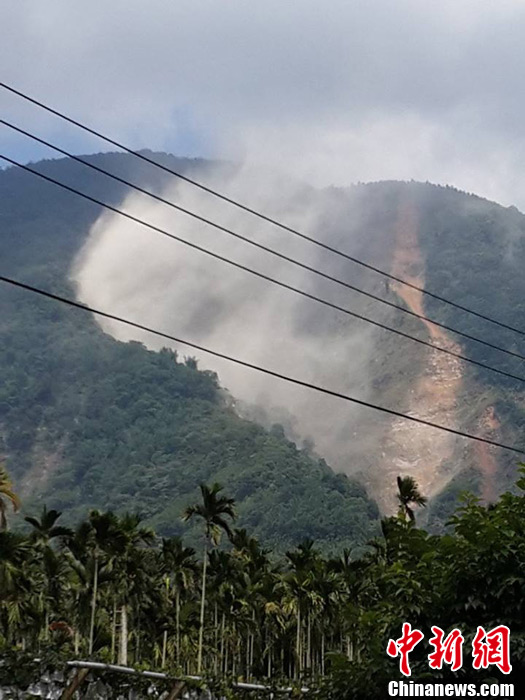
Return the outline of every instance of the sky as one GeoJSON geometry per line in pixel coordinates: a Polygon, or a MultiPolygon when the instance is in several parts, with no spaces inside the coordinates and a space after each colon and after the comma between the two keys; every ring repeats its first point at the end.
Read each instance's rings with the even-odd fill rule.
{"type": "MultiPolygon", "coordinates": [[[[362,180],[409,179],[446,183],[525,210],[525,145],[523,76],[525,72],[525,3],[519,0],[442,0],[438,4],[416,0],[319,0],[248,2],[244,0],[124,0],[76,2],[69,0],[3,2],[0,14],[0,67],[3,81],[135,148],[160,149],[183,155],[226,158],[281,170],[316,185],[345,185],[362,180]]],[[[105,151],[105,146],[0,89],[0,112],[8,119],[78,153],[105,151]]],[[[24,161],[49,157],[49,152],[0,127],[1,152],[24,161]]]]}
{"type": "MultiPolygon", "coordinates": [[[[323,187],[389,179],[416,180],[447,184],[525,211],[525,90],[525,2],[516,0],[441,0],[433,3],[420,0],[318,0],[249,2],[245,0],[89,0],[20,0],[2,3],[0,14],[0,80],[134,149],[149,148],[179,155],[234,161],[240,167],[226,180],[221,169],[207,173],[216,188],[258,209],[271,212],[280,202],[292,202],[303,192],[300,183],[323,187]]],[[[306,311],[297,301],[168,244],[153,243],[151,237],[106,214],[95,224],[73,274],[79,300],[191,339],[240,357],[367,400],[376,340],[368,329],[329,327],[324,336],[317,332],[319,325],[302,323],[306,311]]],[[[341,410],[328,401],[257,378],[230,365],[199,357],[204,366],[218,371],[222,383],[238,399],[291,426],[288,434],[312,441],[334,468],[351,471],[351,449],[373,452],[372,447],[355,439],[362,416],[353,409],[341,410]]],[[[112,148],[0,88],[0,112],[4,118],[76,154],[106,151],[112,148]]],[[[309,279],[235,245],[134,195],[123,206],[192,240],[204,240],[254,266],[266,264],[270,272],[308,289],[309,279]]],[[[174,182],[164,195],[274,245],[288,245],[277,231],[262,230],[239,213],[174,182]]],[[[57,155],[0,125],[0,152],[25,163],[57,155]]],[[[315,236],[320,213],[314,200],[296,212],[290,203],[282,220],[315,236]]],[[[355,244],[349,216],[345,217],[345,250],[355,244]]],[[[105,329],[124,340],[135,336],[113,327],[105,329]]],[[[297,240],[288,243],[298,256],[297,240]]]]}

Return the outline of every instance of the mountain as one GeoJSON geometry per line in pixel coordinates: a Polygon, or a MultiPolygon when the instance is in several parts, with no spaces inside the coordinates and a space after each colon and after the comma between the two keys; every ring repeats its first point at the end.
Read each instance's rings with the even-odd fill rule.
{"type": "MultiPolygon", "coordinates": [[[[28,513],[43,504],[63,510],[70,523],[85,514],[87,508],[138,510],[163,534],[181,533],[189,528],[180,521],[184,507],[198,499],[198,483],[219,481],[238,502],[239,526],[249,527],[266,543],[283,549],[309,536],[326,548],[362,545],[376,532],[378,511],[360,483],[341,474],[334,474],[324,461],[289,441],[278,424],[267,429],[237,415],[232,397],[221,387],[215,372],[199,370],[193,357],[183,358],[169,348],[155,352],[136,342],[119,342],[103,332],[92,316],[2,284],[0,294],[0,452],[7,455],[8,467],[28,513]]],[[[12,169],[0,173],[0,256],[2,273],[74,298],[76,289],[69,276],[73,263],[99,213],[98,208],[28,174],[12,169]]],[[[125,197],[123,187],[105,182],[69,160],[39,163],[35,168],[116,205],[125,197]]],[[[158,189],[161,185],[130,157],[112,154],[92,157],[92,162],[158,189]]],[[[195,163],[169,159],[170,164],[186,170],[195,163]]]]}
{"type": "MultiPolygon", "coordinates": [[[[432,529],[442,528],[460,491],[468,487],[489,502],[514,482],[518,455],[429,428],[263,379],[195,353],[197,360],[182,358],[184,347],[163,350],[157,339],[105,321],[102,328],[89,316],[16,290],[1,288],[0,422],[10,469],[28,504],[44,502],[64,509],[71,519],[88,507],[138,507],[164,532],[180,532],[179,511],[194,498],[198,481],[219,479],[240,502],[241,520],[272,545],[283,546],[309,535],[328,545],[363,542],[373,531],[377,513],[366,492],[388,513],[395,508],[394,492],[397,474],[412,474],[432,501],[424,516],[432,529]]],[[[0,173],[0,251],[2,272],[143,323],[390,408],[519,447],[524,419],[523,383],[412,342],[227,267],[110,215],[91,204],[15,168],[0,173]]],[[[264,211],[390,273],[514,327],[523,328],[525,282],[520,268],[525,252],[525,219],[520,212],[450,188],[423,183],[382,182],[318,190],[225,164],[183,160],[156,153],[154,158],[262,207],[264,211]]],[[[40,162],[35,168],[83,191],[315,295],[454,352],[520,376],[521,360],[395,309],[394,304],[525,356],[524,337],[394,282],[224,208],[172,182],[168,176],[125,154],[100,154],[87,159],[272,247],[386,300],[387,306],[255,251],[248,252],[239,243],[130,193],[124,187],[68,159],[40,162]]]]}

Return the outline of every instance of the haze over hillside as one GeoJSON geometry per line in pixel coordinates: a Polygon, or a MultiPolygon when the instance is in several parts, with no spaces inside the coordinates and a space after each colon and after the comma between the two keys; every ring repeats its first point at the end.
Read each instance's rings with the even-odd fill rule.
{"type": "MultiPolygon", "coordinates": [[[[308,537],[313,537],[326,549],[360,546],[377,531],[377,508],[358,482],[333,473],[324,461],[288,442],[279,426],[265,429],[236,415],[231,397],[220,388],[214,373],[198,371],[195,362],[169,351],[153,352],[136,343],[121,343],[102,333],[91,316],[2,284],[0,304],[0,448],[24,505],[23,515],[42,504],[62,510],[70,523],[94,508],[139,512],[163,534],[183,534],[185,527],[180,519],[184,508],[197,498],[199,482],[220,481],[238,503],[239,527],[250,527],[263,541],[281,551],[308,537]]],[[[25,173],[11,169],[0,174],[0,198],[4,204],[0,236],[2,272],[73,298],[75,291],[68,279],[73,263],[99,213],[99,209],[25,173]]],[[[123,186],[111,187],[70,161],[40,163],[38,169],[116,204],[124,198],[123,186]]],[[[112,155],[92,157],[94,161],[146,182],[154,181],[130,158],[112,155]]],[[[193,164],[189,161],[169,159],[171,163],[186,169],[193,164]]]]}
{"type": "MultiPolygon", "coordinates": [[[[80,300],[159,329],[318,384],[459,429],[517,444],[523,421],[522,386],[410,342],[277,288],[107,213],[11,169],[1,175],[3,196],[10,204],[1,229],[7,270],[29,281],[65,290],[72,281],[80,300]]],[[[158,154],[169,163],[188,168],[214,186],[346,252],[472,308],[519,326],[525,289],[518,262],[524,251],[524,217],[518,212],[457,191],[427,184],[386,182],[339,189],[318,190],[230,166],[178,161],[158,154]]],[[[267,426],[280,422],[289,438],[315,456],[322,457],[336,470],[359,476],[386,512],[393,509],[392,490],[398,473],[415,475],[425,493],[436,498],[432,517],[442,520],[450,494],[468,484],[490,500],[513,480],[516,459],[510,454],[466,442],[441,432],[360,409],[241,370],[202,355],[198,365],[218,372],[220,383],[229,390],[236,413],[267,426]]],[[[286,282],[399,329],[484,362],[520,374],[520,362],[488,348],[457,337],[272,258],[142,196],[136,196],[73,163],[66,160],[39,164],[45,171],[157,225],[286,282]]],[[[122,154],[91,156],[100,166],[120,172],[209,218],[384,298],[523,354],[525,344],[515,335],[394,284],[232,209],[173,181],[122,154]]],[[[103,328],[120,339],[136,339],[157,350],[166,343],[105,321],[103,328]]],[[[12,333],[13,315],[4,314],[2,325],[7,334],[12,333]]],[[[106,463],[89,476],[91,485],[98,479],[106,463]]],[[[61,456],[59,467],[67,467],[67,457],[61,456]]],[[[137,458],[123,455],[123,465],[137,458]]],[[[33,430],[38,430],[39,418],[35,416],[33,430]]]]}
{"type": "MultiPolygon", "coordinates": [[[[500,435],[500,418],[487,387],[501,382],[487,371],[477,373],[456,358],[424,348],[301,298],[130,223],[117,215],[101,215],[77,261],[74,275],[80,299],[94,305],[116,307],[121,313],[228,353],[233,347],[239,356],[364,399],[403,409],[437,423],[491,437],[500,435]],[[467,412],[475,395],[476,412],[467,412]]],[[[495,274],[512,278],[504,283],[518,299],[520,283],[512,280],[515,254],[522,245],[523,219],[516,210],[506,211],[481,199],[431,185],[380,183],[341,190],[316,191],[284,180],[275,181],[243,169],[225,172],[223,168],[206,172],[207,183],[301,231],[409,281],[432,290],[480,310],[487,308],[484,266],[496,266],[495,274]],[[478,270],[472,275],[472,245],[477,248],[478,270]]],[[[499,467],[510,467],[508,456],[480,445],[472,448],[461,439],[401,420],[385,421],[364,409],[336,406],[332,399],[305,392],[202,354],[201,363],[216,370],[244,412],[269,422],[282,421],[290,437],[309,443],[338,471],[362,474],[385,510],[392,509],[388,486],[399,471],[413,473],[429,496],[436,496],[465,466],[478,466],[483,477],[480,493],[488,499],[496,496],[499,467]]],[[[451,333],[383,306],[262,252],[138,194],[127,197],[124,207],[137,216],[288,283],[456,352],[508,370],[507,356],[472,342],[468,346],[451,333]]],[[[342,260],[186,185],[172,182],[163,192],[163,196],[287,255],[408,308],[510,348],[516,347],[516,336],[438,303],[428,304],[427,297],[342,260]]],[[[162,342],[109,321],[102,325],[120,338],[136,338],[155,348],[162,342]]],[[[515,314],[493,304],[492,315],[515,323],[515,314]]],[[[519,375],[519,361],[511,366],[519,375]]]]}

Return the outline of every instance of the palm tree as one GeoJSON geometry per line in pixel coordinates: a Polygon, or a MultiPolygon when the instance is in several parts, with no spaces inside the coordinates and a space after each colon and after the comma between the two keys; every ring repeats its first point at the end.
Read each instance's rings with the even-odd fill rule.
{"type": "Polygon", "coordinates": [[[215,647],[216,671],[220,668],[223,672],[228,673],[227,663],[230,653],[230,643],[234,636],[233,632],[235,615],[234,608],[239,599],[238,580],[242,573],[240,563],[230,552],[222,550],[211,550],[208,555],[211,578],[215,612],[215,647]]]}
{"type": "Polygon", "coordinates": [[[12,484],[5,466],[5,459],[0,462],[0,531],[7,530],[7,505],[4,498],[11,502],[14,512],[18,511],[21,505],[18,496],[12,491],[12,484]]]}
{"type": "Polygon", "coordinates": [[[399,515],[405,521],[407,516],[411,522],[415,522],[415,516],[410,504],[414,504],[422,507],[426,506],[428,499],[421,494],[414,478],[410,476],[402,477],[398,476],[397,481],[398,489],[397,498],[400,504],[399,515]]]}
{"type": "MultiPolygon", "coordinates": [[[[128,662],[128,606],[131,599],[138,601],[146,594],[148,586],[147,565],[147,557],[143,545],[152,545],[155,539],[155,535],[152,529],[141,525],[142,517],[136,514],[125,513],[122,517],[118,518],[112,528],[113,541],[108,549],[114,558],[114,564],[117,576],[120,613],[120,630],[119,663],[126,666],[128,662]]],[[[139,603],[136,609],[140,609],[139,603]]]]}
{"type": "Polygon", "coordinates": [[[202,662],[204,616],[206,597],[206,571],[209,542],[218,545],[223,530],[230,536],[232,535],[229,525],[224,517],[228,517],[234,520],[236,516],[234,505],[234,499],[218,495],[223,488],[219,483],[214,483],[210,488],[205,484],[200,484],[202,503],[187,507],[183,515],[183,520],[187,521],[195,515],[204,521],[205,529],[205,535],[201,591],[201,597],[197,673],[201,672],[202,662]]]}
{"type": "Polygon", "coordinates": [[[286,557],[289,561],[290,569],[283,577],[283,609],[289,615],[293,614],[296,618],[295,629],[295,676],[299,678],[304,667],[304,660],[309,666],[309,660],[311,625],[311,618],[313,610],[319,605],[319,599],[317,593],[312,587],[313,578],[315,567],[320,563],[320,554],[314,547],[314,542],[310,539],[306,539],[293,551],[286,552],[286,557]],[[304,639],[306,635],[306,645],[304,639]]]}
{"type": "Polygon", "coordinates": [[[73,536],[73,530],[56,524],[58,520],[61,516],[61,512],[54,509],[50,510],[44,505],[40,519],[34,517],[28,516],[24,518],[33,528],[32,539],[37,542],[41,542],[47,545],[54,538],[69,538],[73,536]]]}
{"type": "Polygon", "coordinates": [[[109,571],[112,565],[112,556],[114,548],[122,545],[122,539],[118,530],[118,519],[112,512],[102,513],[97,510],[91,510],[88,519],[80,523],[73,534],[66,538],[67,547],[71,556],[70,563],[80,584],[79,597],[77,604],[77,614],[85,612],[85,604],[80,605],[80,597],[83,604],[88,595],[90,599],[89,606],[90,610],[89,619],[88,656],[92,655],[94,649],[97,608],[101,575],[107,581],[109,571]]]}
{"type": "MultiPolygon", "coordinates": [[[[164,588],[167,598],[173,591],[175,595],[175,628],[176,650],[176,663],[179,668],[180,656],[180,593],[186,591],[196,572],[196,563],[194,559],[195,549],[184,546],[180,537],[162,538],[162,544],[159,556],[160,571],[164,576],[164,588]]],[[[168,637],[168,629],[166,628],[163,635],[162,654],[162,668],[165,668],[168,637]]]]}
{"type": "Polygon", "coordinates": [[[71,539],[73,532],[68,528],[56,524],[61,515],[60,511],[48,510],[44,505],[40,519],[28,516],[24,518],[33,528],[30,539],[41,553],[43,571],[45,575],[44,628],[44,639],[48,639],[50,618],[54,608],[56,609],[62,598],[62,594],[67,580],[67,564],[65,560],[52,545],[52,540],[61,537],[62,541],[71,539]]]}
{"type": "Polygon", "coordinates": [[[24,621],[39,618],[39,602],[42,585],[42,578],[39,574],[39,568],[36,564],[34,548],[26,536],[16,532],[0,531],[0,638],[4,637],[9,642],[14,642],[18,633],[26,626],[24,621]]]}
{"type": "Polygon", "coordinates": [[[93,652],[94,642],[95,623],[99,580],[100,558],[105,554],[119,542],[120,545],[120,539],[118,531],[117,518],[112,512],[102,513],[96,510],[92,510],[89,515],[89,523],[91,530],[89,538],[89,548],[94,561],[90,624],[88,653],[91,656],[93,652]]]}

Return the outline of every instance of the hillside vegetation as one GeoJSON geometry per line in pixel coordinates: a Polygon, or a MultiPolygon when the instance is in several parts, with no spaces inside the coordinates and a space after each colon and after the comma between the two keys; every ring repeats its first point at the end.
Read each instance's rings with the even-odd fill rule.
{"type": "MultiPolygon", "coordinates": [[[[281,549],[310,535],[325,547],[363,544],[377,528],[377,509],[357,479],[334,474],[307,442],[287,440],[281,427],[265,420],[266,428],[239,417],[235,403],[212,372],[199,370],[195,362],[170,351],[152,352],[137,343],[120,343],[102,332],[92,317],[4,286],[0,291],[0,435],[10,471],[27,505],[43,503],[60,508],[71,523],[90,507],[139,510],[163,533],[181,533],[180,511],[195,495],[198,483],[214,478],[224,483],[238,502],[242,525],[249,525],[263,541],[281,549]]],[[[525,280],[519,266],[525,255],[525,219],[519,212],[449,188],[419,183],[386,182],[305,194],[319,199],[318,228],[329,242],[389,271],[402,245],[417,245],[421,263],[412,271],[428,289],[524,329],[525,280]]],[[[97,207],[15,168],[0,172],[0,256],[2,272],[73,298],[75,292],[70,281],[71,268],[101,210],[97,207]]],[[[440,530],[453,510],[458,492],[468,487],[490,501],[515,482],[516,457],[501,450],[481,451],[461,439],[441,449],[442,433],[435,431],[428,440],[412,445],[423,469],[428,459],[428,482],[438,469],[443,487],[429,506],[429,525],[440,530]],[[444,453],[446,459],[435,466],[431,456],[444,453]]],[[[525,419],[523,384],[461,362],[461,376],[453,403],[439,419],[454,427],[519,446],[525,419]]],[[[429,376],[438,403],[443,376],[432,376],[433,367],[428,350],[383,331],[370,331],[368,398],[394,409],[419,413],[423,408],[412,399],[422,377],[429,376]]],[[[396,474],[405,471],[407,443],[394,443],[395,430],[390,418],[369,412],[338,429],[348,457],[336,466],[357,474],[374,497],[394,488],[396,474]]],[[[424,311],[433,318],[525,355],[525,338],[426,297],[422,300],[424,311]]],[[[67,159],[39,162],[37,169],[117,206],[127,194],[124,187],[67,159]]],[[[161,193],[168,177],[121,153],[88,156],[95,164],[161,193]]],[[[394,285],[322,252],[314,264],[401,305],[405,304],[394,285]]],[[[359,322],[304,302],[297,323],[314,335],[361,332],[359,322]]],[[[331,298],[383,322],[428,340],[428,330],[419,320],[367,301],[349,304],[347,290],[335,290],[331,298]]],[[[473,341],[448,334],[464,355],[522,375],[524,363],[473,341]]],[[[210,164],[154,154],[176,169],[196,172],[202,180],[210,164]]],[[[327,352],[326,367],[351,365],[357,357],[330,358],[327,352]]],[[[320,280],[311,279],[308,289],[326,296],[320,280]]],[[[406,439],[419,435],[409,426],[406,439]]],[[[255,418],[256,409],[242,413],[255,418]]],[[[432,408],[433,393],[426,398],[432,408]]]]}
{"type": "MultiPolygon", "coordinates": [[[[3,586],[0,602],[0,682],[24,688],[39,677],[38,666],[58,668],[68,659],[86,658],[133,667],[167,671],[177,677],[197,674],[219,695],[239,697],[232,688],[232,680],[259,681],[274,686],[308,686],[325,700],[380,700],[389,681],[403,679],[426,684],[418,695],[434,696],[433,683],[523,683],[525,670],[524,578],[525,542],[525,480],[522,475],[517,495],[506,493],[491,507],[483,507],[471,495],[454,515],[452,534],[432,536],[415,525],[413,510],[419,494],[408,478],[399,483],[399,513],[381,521],[381,534],[366,555],[354,559],[346,549],[328,557],[309,539],[277,558],[246,530],[235,529],[235,501],[217,486],[203,486],[201,498],[186,511],[186,517],[197,520],[203,536],[198,553],[178,537],[160,539],[135,516],[91,511],[73,531],[63,527],[58,512],[45,510],[28,520],[32,531],[26,535],[0,530],[0,580],[3,586]],[[407,657],[404,677],[400,654],[386,652],[400,637],[405,623],[420,639],[407,657]],[[463,652],[458,657],[451,642],[458,633],[463,652]],[[217,548],[221,533],[228,546],[217,548]]],[[[168,684],[150,682],[121,674],[101,673],[101,679],[126,693],[132,685],[147,697],[161,697],[168,684]]]]}
{"type": "MultiPolygon", "coordinates": [[[[90,316],[3,285],[0,291],[0,434],[9,469],[27,509],[42,502],[64,511],[67,522],[73,522],[89,508],[139,511],[163,534],[182,533],[181,516],[184,506],[196,497],[198,483],[212,479],[222,481],[239,503],[240,525],[249,527],[265,542],[281,549],[308,536],[316,538],[325,547],[362,545],[376,531],[378,511],[358,482],[333,473],[325,463],[289,442],[278,425],[268,430],[238,416],[214,373],[199,370],[194,360],[180,358],[172,351],[151,352],[139,343],[121,343],[104,334],[90,316]]],[[[31,176],[11,170],[0,174],[1,223],[0,228],[0,255],[2,272],[73,298],[74,294],[67,277],[71,264],[99,210],[31,176]]],[[[46,173],[74,181],[79,188],[118,203],[123,188],[102,186],[99,181],[68,161],[39,164],[46,173]]],[[[133,160],[117,155],[96,157],[97,162],[127,171],[133,160]]]]}

